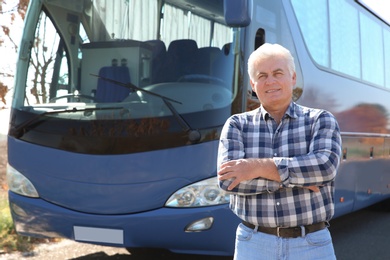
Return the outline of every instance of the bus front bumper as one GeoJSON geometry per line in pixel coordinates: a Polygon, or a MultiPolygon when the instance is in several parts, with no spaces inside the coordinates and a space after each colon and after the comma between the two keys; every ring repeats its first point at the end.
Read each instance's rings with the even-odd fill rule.
{"type": "Polygon", "coordinates": [[[233,255],[234,249],[235,233],[239,220],[230,210],[227,205],[193,208],[162,208],[134,214],[112,215],[106,215],[88,214],[63,208],[38,198],[29,198],[9,192],[10,209],[17,232],[22,235],[40,237],[60,237],[82,242],[118,247],[137,248],[163,248],[177,253],[215,255],[233,255]],[[198,232],[189,232],[185,230],[188,225],[204,218],[212,218],[213,222],[209,229],[198,232]]]}

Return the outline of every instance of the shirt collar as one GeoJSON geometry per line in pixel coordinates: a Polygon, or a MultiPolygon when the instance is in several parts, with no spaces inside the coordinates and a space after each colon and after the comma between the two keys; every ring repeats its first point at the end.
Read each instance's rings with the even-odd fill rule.
{"type": "MultiPolygon", "coordinates": [[[[295,102],[291,102],[288,108],[285,113],[285,114],[283,118],[289,117],[292,118],[297,118],[298,116],[296,112],[297,112],[297,110],[296,106],[297,106],[295,102]]],[[[260,112],[264,120],[268,120],[271,116],[269,112],[261,105],[260,108],[260,112]]]]}

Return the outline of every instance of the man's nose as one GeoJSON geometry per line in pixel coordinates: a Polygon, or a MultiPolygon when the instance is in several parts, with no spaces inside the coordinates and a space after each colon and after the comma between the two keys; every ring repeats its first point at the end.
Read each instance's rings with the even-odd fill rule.
{"type": "Polygon", "coordinates": [[[275,77],[271,76],[268,76],[265,81],[266,86],[267,85],[274,84],[276,80],[275,77]]]}

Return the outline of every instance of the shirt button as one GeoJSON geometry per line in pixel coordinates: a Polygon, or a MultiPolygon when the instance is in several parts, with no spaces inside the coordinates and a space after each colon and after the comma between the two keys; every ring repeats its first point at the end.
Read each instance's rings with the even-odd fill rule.
{"type": "Polygon", "coordinates": [[[274,153],[274,156],[277,156],[277,153],[274,153]]]}
{"type": "Polygon", "coordinates": [[[280,204],[280,202],[277,202],[276,205],[279,206],[280,204]]]}

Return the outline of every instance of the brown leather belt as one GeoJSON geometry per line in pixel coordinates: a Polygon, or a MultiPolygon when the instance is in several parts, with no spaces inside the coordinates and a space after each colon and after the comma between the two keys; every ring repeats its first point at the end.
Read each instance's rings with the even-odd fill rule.
{"type": "MultiPolygon", "coordinates": [[[[321,230],[325,228],[326,226],[325,222],[316,223],[316,224],[294,227],[277,227],[273,228],[269,227],[265,227],[257,226],[257,231],[273,235],[284,238],[295,238],[299,237],[304,236],[307,234],[321,230]]],[[[256,226],[252,224],[245,221],[241,222],[247,227],[252,229],[256,229],[256,226]]]]}

